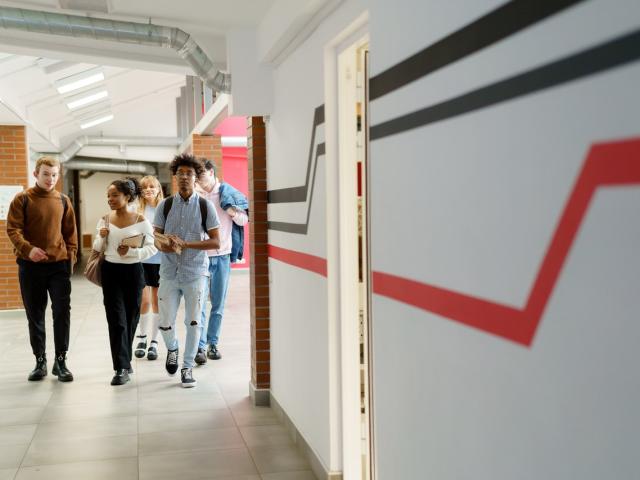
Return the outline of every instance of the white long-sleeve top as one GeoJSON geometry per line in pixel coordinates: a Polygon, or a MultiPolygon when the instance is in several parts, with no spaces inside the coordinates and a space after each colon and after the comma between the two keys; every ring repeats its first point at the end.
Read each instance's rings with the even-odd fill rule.
{"type": "Polygon", "coordinates": [[[157,253],[157,249],[154,245],[153,229],[150,223],[147,219],[128,226],[123,228],[119,228],[110,222],[109,227],[109,232],[105,240],[99,235],[100,229],[105,227],[104,218],[101,218],[97,225],[97,234],[93,244],[93,249],[97,251],[101,251],[103,247],[103,242],[106,240],[105,260],[111,263],[131,264],[139,262],[148,258],[157,253]],[[142,248],[129,248],[127,252],[124,256],[119,255],[117,249],[123,239],[140,233],[145,234],[145,240],[142,248]]]}

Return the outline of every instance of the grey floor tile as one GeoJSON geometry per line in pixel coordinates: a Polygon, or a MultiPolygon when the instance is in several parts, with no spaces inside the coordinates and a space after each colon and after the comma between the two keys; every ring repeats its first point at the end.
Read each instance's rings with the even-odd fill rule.
{"type": "Polygon", "coordinates": [[[6,445],[0,448],[0,468],[5,469],[19,467],[27,449],[29,446],[29,444],[23,444],[21,445],[6,445]]]}
{"type": "Polygon", "coordinates": [[[294,445],[275,445],[271,446],[260,446],[248,447],[258,469],[261,474],[291,471],[295,471],[308,470],[310,467],[308,463],[302,456],[294,445]]]}
{"type": "Polygon", "coordinates": [[[36,430],[37,425],[33,424],[31,425],[20,425],[0,427],[0,447],[10,445],[29,444],[31,441],[36,430]]]}
{"type": "Polygon", "coordinates": [[[317,478],[312,471],[308,470],[307,471],[285,472],[266,474],[261,475],[262,480],[317,480],[317,478]]]}
{"type": "Polygon", "coordinates": [[[97,418],[59,422],[40,423],[32,440],[39,442],[52,442],[62,438],[66,440],[74,440],[89,439],[99,437],[136,435],[138,432],[138,419],[136,416],[114,417],[97,418]]]}
{"type": "Polygon", "coordinates": [[[20,468],[14,480],[55,480],[59,479],[70,480],[138,480],[138,463],[137,458],[122,458],[104,461],[83,462],[20,468]]]}
{"type": "Polygon", "coordinates": [[[235,423],[228,409],[214,409],[200,412],[196,411],[190,412],[183,412],[178,415],[164,413],[149,415],[141,415],[139,418],[139,433],[143,434],[146,433],[167,431],[190,431],[214,429],[228,427],[234,427],[235,423]]]}
{"type": "Polygon", "coordinates": [[[139,436],[139,456],[158,455],[162,455],[168,453],[184,453],[217,449],[244,448],[245,444],[237,428],[236,427],[211,430],[196,430],[165,432],[146,433],[139,436]]]}
{"type": "Polygon", "coordinates": [[[260,425],[258,426],[246,426],[240,427],[240,431],[246,443],[249,447],[253,446],[268,445],[289,445],[293,443],[289,434],[283,426],[279,425],[260,425]]]}
{"type": "Polygon", "coordinates": [[[206,452],[140,457],[140,480],[173,480],[177,478],[184,479],[198,479],[215,478],[244,475],[254,475],[258,473],[248,451],[244,448],[239,449],[215,450],[206,452]],[[185,475],[184,465],[189,465],[188,475],[185,475]]]}
{"type": "Polygon", "coordinates": [[[64,463],[71,463],[130,457],[137,457],[137,435],[124,436],[98,437],[87,439],[70,439],[60,438],[50,441],[38,441],[34,440],[31,444],[21,466],[31,466],[64,463]]]}
{"type": "Polygon", "coordinates": [[[17,468],[11,468],[9,469],[0,469],[0,480],[14,480],[15,475],[18,470],[17,468]]]}
{"type": "Polygon", "coordinates": [[[0,427],[15,425],[36,424],[41,420],[45,407],[17,407],[19,408],[0,409],[0,427]]]}
{"type": "Polygon", "coordinates": [[[137,415],[138,411],[136,403],[129,401],[117,399],[100,399],[93,403],[55,405],[51,405],[47,407],[42,417],[42,422],[54,422],[69,421],[92,418],[117,417],[137,415]]]}

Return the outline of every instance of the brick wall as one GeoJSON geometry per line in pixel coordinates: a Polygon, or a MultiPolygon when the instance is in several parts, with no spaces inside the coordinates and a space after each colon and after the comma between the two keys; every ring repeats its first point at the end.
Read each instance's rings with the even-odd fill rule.
{"type": "MultiPolygon", "coordinates": [[[[26,188],[28,184],[28,160],[26,144],[26,132],[24,126],[12,126],[0,125],[0,185],[19,185],[26,188]]],[[[6,234],[6,220],[0,220],[0,310],[23,308],[18,281],[17,266],[13,252],[13,247],[6,234]]]]}
{"type": "Polygon", "coordinates": [[[251,320],[252,384],[257,389],[270,389],[270,333],[269,300],[268,243],[267,214],[266,150],[266,137],[265,126],[262,117],[249,117],[248,122],[248,152],[250,220],[252,227],[250,238],[250,284],[251,320]]]}
{"type": "Polygon", "coordinates": [[[221,135],[200,135],[192,134],[192,154],[197,157],[203,157],[210,160],[214,163],[216,170],[216,175],[218,179],[223,180],[222,150],[221,139],[221,135]]]}

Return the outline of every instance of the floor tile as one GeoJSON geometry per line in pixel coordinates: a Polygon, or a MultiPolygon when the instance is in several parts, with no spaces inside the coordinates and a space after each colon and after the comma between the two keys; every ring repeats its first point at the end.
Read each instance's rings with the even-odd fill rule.
{"type": "Polygon", "coordinates": [[[308,470],[310,467],[308,463],[300,454],[295,445],[275,445],[271,446],[262,446],[248,447],[258,469],[261,474],[292,471],[308,470]]]}
{"type": "Polygon", "coordinates": [[[41,419],[44,411],[44,407],[17,407],[19,408],[0,409],[0,427],[6,426],[32,424],[38,423],[41,419]]]}
{"type": "Polygon", "coordinates": [[[231,414],[228,409],[214,409],[200,412],[196,411],[190,412],[183,412],[178,415],[167,415],[163,413],[150,415],[140,415],[139,420],[139,431],[141,434],[146,433],[167,431],[180,431],[185,430],[189,431],[202,430],[230,427],[234,427],[235,423],[231,414]]]}
{"type": "Polygon", "coordinates": [[[34,440],[31,444],[21,466],[30,466],[52,464],[81,462],[137,456],[137,435],[129,435],[127,436],[114,436],[74,439],[59,438],[55,440],[46,441],[34,440]]]}
{"type": "Polygon", "coordinates": [[[174,480],[178,477],[182,480],[193,479],[217,478],[236,475],[254,475],[258,473],[248,452],[244,447],[239,449],[217,450],[202,452],[156,456],[140,457],[140,480],[174,480]],[[185,465],[189,465],[188,471],[185,471],[185,465]]]}
{"type": "Polygon", "coordinates": [[[21,467],[14,480],[116,480],[138,480],[138,462],[136,457],[99,461],[70,463],[32,467],[21,467]]]}
{"type": "Polygon", "coordinates": [[[30,425],[20,425],[0,427],[0,447],[10,445],[29,444],[33,438],[37,425],[34,424],[30,425]]]}
{"type": "Polygon", "coordinates": [[[285,472],[266,474],[261,475],[262,480],[317,480],[317,478],[312,471],[308,470],[307,471],[285,472]]]}
{"type": "Polygon", "coordinates": [[[20,445],[6,445],[0,448],[0,468],[5,469],[19,467],[24,456],[30,444],[22,444],[20,445]]]}
{"type": "Polygon", "coordinates": [[[185,453],[218,449],[241,448],[245,447],[244,441],[237,428],[227,428],[211,430],[192,430],[165,432],[146,433],[139,436],[139,456],[158,455],[162,455],[168,453],[185,453]]]}
{"type": "Polygon", "coordinates": [[[279,425],[261,425],[259,426],[246,426],[240,427],[240,431],[246,443],[249,447],[253,446],[268,445],[289,445],[293,443],[289,434],[283,426],[279,425]]]}
{"type": "Polygon", "coordinates": [[[136,435],[138,432],[138,420],[137,416],[129,416],[113,418],[112,417],[56,422],[41,423],[36,430],[33,440],[39,442],[51,442],[61,438],[68,440],[78,440],[112,436],[119,436],[136,435]]]}
{"type": "Polygon", "coordinates": [[[18,470],[17,468],[11,468],[9,469],[0,469],[0,480],[14,480],[15,475],[18,470]]]}

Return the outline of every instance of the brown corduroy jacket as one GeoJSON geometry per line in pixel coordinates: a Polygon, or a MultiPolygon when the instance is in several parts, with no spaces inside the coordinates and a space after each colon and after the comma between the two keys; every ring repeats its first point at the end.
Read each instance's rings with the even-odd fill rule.
{"type": "Polygon", "coordinates": [[[74,210],[68,197],[62,197],[60,193],[55,190],[48,192],[37,185],[21,193],[17,194],[11,202],[7,218],[7,233],[14,247],[14,252],[18,258],[29,260],[29,253],[33,247],[38,247],[47,252],[48,259],[43,261],[48,263],[69,260],[75,264],[78,246],[78,240],[74,210]],[[63,203],[62,198],[66,203],[66,213],[63,203]],[[26,210],[24,206],[25,198],[27,201],[26,210]]]}

